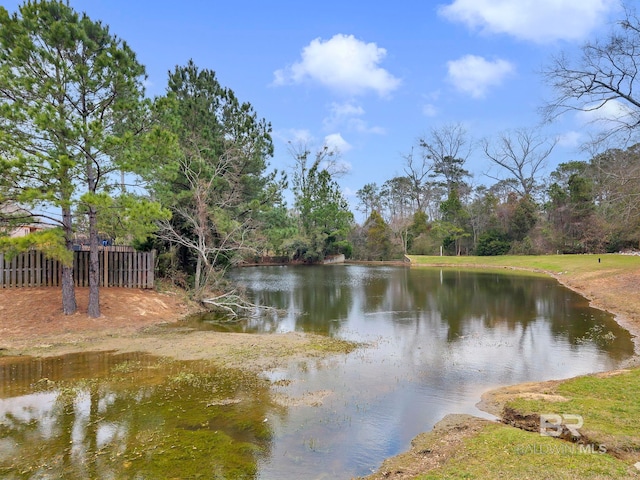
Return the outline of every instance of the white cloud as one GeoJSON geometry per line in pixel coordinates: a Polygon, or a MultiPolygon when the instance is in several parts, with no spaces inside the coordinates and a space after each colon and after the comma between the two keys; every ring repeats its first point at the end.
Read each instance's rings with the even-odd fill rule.
{"type": "Polygon", "coordinates": [[[296,145],[309,145],[314,143],[315,139],[309,130],[305,129],[297,129],[293,128],[291,129],[287,129],[274,131],[274,137],[277,138],[284,143],[290,143],[296,145]]]}
{"type": "Polygon", "coordinates": [[[352,102],[338,103],[334,102],[329,107],[330,115],[323,120],[324,128],[327,130],[334,130],[344,125],[351,119],[364,115],[365,111],[361,106],[352,102]]]}
{"type": "Polygon", "coordinates": [[[558,40],[582,40],[611,12],[618,8],[619,0],[454,0],[451,4],[441,7],[439,13],[450,20],[463,23],[473,29],[478,29],[487,33],[503,33],[517,38],[540,43],[546,43],[558,40]]]}
{"type": "Polygon", "coordinates": [[[371,134],[380,135],[384,135],[388,132],[384,127],[374,126],[369,126],[368,123],[361,119],[357,118],[352,118],[347,121],[347,126],[350,131],[355,131],[359,133],[371,134]]]}
{"type": "Polygon", "coordinates": [[[558,145],[562,147],[569,148],[576,148],[580,146],[583,136],[582,132],[574,131],[569,131],[562,134],[558,139],[558,145]]]}
{"type": "Polygon", "coordinates": [[[344,187],[342,190],[342,193],[345,197],[350,198],[355,198],[357,194],[357,192],[352,189],[348,187],[344,187]]]}
{"type": "Polygon", "coordinates": [[[370,127],[364,119],[358,118],[365,114],[365,110],[359,105],[352,102],[339,103],[333,102],[330,107],[330,115],[322,121],[326,130],[334,130],[344,126],[350,131],[355,131],[361,133],[386,134],[385,128],[380,127],[370,127]]]}
{"type": "Polygon", "coordinates": [[[347,152],[352,149],[352,146],[342,137],[340,133],[335,133],[326,136],[324,140],[324,145],[326,145],[330,151],[343,154],[347,152]]]}
{"type": "Polygon", "coordinates": [[[352,165],[348,162],[342,159],[342,155],[352,149],[352,146],[342,137],[340,133],[335,133],[326,136],[324,140],[324,145],[331,155],[326,157],[327,163],[323,163],[321,166],[330,170],[334,174],[339,176],[347,173],[351,171],[352,165]]]}
{"type": "Polygon", "coordinates": [[[442,92],[439,90],[435,90],[428,93],[422,95],[425,102],[422,107],[422,114],[427,117],[436,117],[439,113],[438,109],[436,105],[440,98],[442,92]]]}
{"type": "Polygon", "coordinates": [[[358,116],[363,115],[365,112],[362,107],[351,102],[342,103],[342,104],[334,102],[331,105],[330,109],[333,115],[334,116],[339,118],[343,117],[358,116]]]}
{"type": "Polygon", "coordinates": [[[362,94],[373,90],[381,96],[385,96],[398,88],[401,81],[379,66],[387,53],[385,49],[379,47],[374,43],[366,43],[357,39],[352,35],[337,34],[330,39],[325,41],[319,38],[312,40],[310,44],[303,48],[300,61],[286,68],[274,72],[274,85],[298,84],[310,79],[335,91],[352,95],[362,94]]]}
{"type": "Polygon", "coordinates": [[[606,103],[601,107],[590,111],[580,111],[576,113],[577,120],[584,125],[591,124],[597,124],[602,127],[609,129],[615,128],[625,124],[634,124],[637,120],[637,114],[625,104],[617,100],[613,100],[606,103]]]}
{"type": "Polygon", "coordinates": [[[467,55],[457,60],[447,62],[448,68],[448,77],[450,82],[459,90],[469,94],[475,98],[483,98],[489,88],[501,85],[504,79],[515,72],[515,67],[510,62],[500,59],[489,61],[482,57],[473,55],[467,55]]]}

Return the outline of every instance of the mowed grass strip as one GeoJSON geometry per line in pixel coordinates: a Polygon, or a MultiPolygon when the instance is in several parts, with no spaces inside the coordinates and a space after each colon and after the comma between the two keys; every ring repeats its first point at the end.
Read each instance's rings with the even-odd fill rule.
{"type": "Polygon", "coordinates": [[[640,472],[633,465],[600,451],[592,446],[583,446],[549,437],[501,424],[489,424],[474,436],[467,439],[445,462],[442,466],[416,478],[423,480],[450,479],[499,479],[503,480],[544,479],[566,480],[583,479],[621,479],[640,478],[640,472]]]}
{"type": "Polygon", "coordinates": [[[637,271],[640,267],[640,256],[636,255],[606,254],[599,255],[591,254],[583,255],[546,255],[516,256],[512,255],[498,256],[430,256],[407,255],[412,265],[419,266],[485,267],[522,269],[553,274],[562,274],[601,273],[605,275],[610,274],[612,270],[621,272],[630,271],[637,271]]]}

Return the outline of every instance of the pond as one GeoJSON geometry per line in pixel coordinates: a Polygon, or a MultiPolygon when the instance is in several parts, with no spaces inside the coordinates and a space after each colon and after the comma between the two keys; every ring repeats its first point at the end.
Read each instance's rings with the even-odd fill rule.
{"type": "Polygon", "coordinates": [[[140,355],[85,354],[51,359],[25,359],[0,361],[0,475],[4,478],[241,478],[271,479],[348,478],[373,472],[384,459],[407,449],[413,436],[428,430],[447,413],[467,413],[491,418],[475,407],[483,391],[502,385],[566,377],[614,368],[634,353],[631,335],[608,314],[589,307],[587,300],[547,277],[444,269],[336,265],[323,267],[260,267],[235,270],[232,275],[257,303],[279,307],[283,312],[222,325],[213,318],[194,318],[188,323],[196,328],[261,333],[308,332],[361,342],[367,345],[348,355],[304,361],[259,376],[213,368],[205,362],[177,362],[140,355]]]}

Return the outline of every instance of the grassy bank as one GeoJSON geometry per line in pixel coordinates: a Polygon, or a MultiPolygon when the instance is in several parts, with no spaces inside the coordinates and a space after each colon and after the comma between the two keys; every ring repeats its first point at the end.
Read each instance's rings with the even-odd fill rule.
{"type": "MultiPolygon", "coordinates": [[[[434,466],[408,478],[429,479],[540,479],[625,479],[640,478],[640,402],[640,369],[636,368],[614,374],[586,376],[555,383],[553,387],[541,383],[539,392],[532,396],[530,385],[526,392],[512,391],[504,405],[503,424],[482,421],[434,466]],[[541,415],[545,415],[548,423],[540,424],[541,415]],[[574,435],[565,425],[570,425],[579,436],[574,435]]],[[[414,455],[436,453],[451,432],[444,432],[439,435],[426,435],[414,443],[414,455]]],[[[458,429],[471,429],[466,424],[458,429]]]]}
{"type": "MultiPolygon", "coordinates": [[[[541,478],[565,479],[586,478],[592,479],[615,478],[619,479],[640,478],[640,402],[640,369],[636,368],[616,374],[585,376],[556,383],[552,388],[545,387],[532,398],[530,389],[525,393],[512,392],[510,400],[505,401],[503,419],[508,425],[485,422],[482,426],[458,444],[440,464],[415,478],[421,479],[464,478],[536,479],[541,478]],[[554,423],[559,417],[565,425],[570,425],[580,434],[574,437],[573,433],[565,426],[562,433],[554,423]],[[540,428],[540,415],[555,415],[555,419],[547,416],[550,428],[540,428]],[[562,438],[553,437],[557,432],[562,438]]],[[[444,437],[440,436],[430,443],[436,446],[444,437]]]]}
{"type": "MultiPolygon", "coordinates": [[[[580,377],[563,381],[507,387],[492,395],[494,412],[502,418],[503,424],[465,416],[448,416],[431,431],[414,439],[411,450],[389,460],[370,478],[467,479],[508,479],[640,478],[640,368],[635,367],[622,371],[580,377]],[[541,434],[540,415],[551,415],[570,425],[580,423],[579,436],[573,436],[571,429],[542,429],[546,435],[541,434]]],[[[477,257],[442,257],[410,256],[412,266],[465,268],[518,269],[551,275],[588,298],[597,306],[613,312],[622,325],[637,333],[640,329],[640,256],[610,255],[568,255],[477,257]]]]}
{"type": "Polygon", "coordinates": [[[412,265],[419,266],[462,266],[522,269],[558,275],[574,275],[586,273],[609,275],[613,269],[618,272],[633,272],[640,269],[640,256],[613,254],[605,254],[603,255],[554,255],[532,256],[495,256],[489,257],[467,256],[409,256],[412,265]]]}

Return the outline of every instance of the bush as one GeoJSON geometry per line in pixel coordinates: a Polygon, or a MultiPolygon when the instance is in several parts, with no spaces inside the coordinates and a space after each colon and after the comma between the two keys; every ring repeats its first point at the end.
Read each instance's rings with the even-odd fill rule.
{"type": "Polygon", "coordinates": [[[439,254],[439,246],[432,237],[426,234],[421,234],[413,240],[411,247],[408,252],[409,254],[416,255],[435,255],[439,254]]]}
{"type": "Polygon", "coordinates": [[[476,255],[481,256],[495,256],[507,254],[511,248],[511,244],[507,237],[507,235],[503,233],[495,231],[491,231],[483,234],[479,237],[478,243],[476,249],[476,255]]]}

